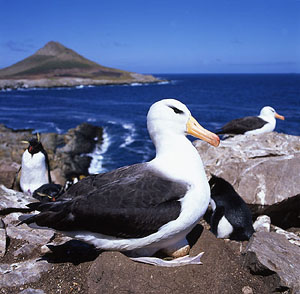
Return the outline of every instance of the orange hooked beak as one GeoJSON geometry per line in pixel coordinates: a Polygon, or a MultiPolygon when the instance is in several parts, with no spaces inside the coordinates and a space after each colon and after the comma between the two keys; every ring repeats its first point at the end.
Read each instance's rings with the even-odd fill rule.
{"type": "Polygon", "coordinates": [[[212,145],[216,147],[218,146],[220,142],[220,138],[215,134],[207,130],[200,125],[196,120],[196,119],[191,116],[190,117],[187,124],[187,132],[188,134],[205,141],[212,145]]]}
{"type": "Polygon", "coordinates": [[[275,113],[275,118],[282,120],[285,120],[285,117],[281,115],[280,115],[277,113],[275,113]]]}

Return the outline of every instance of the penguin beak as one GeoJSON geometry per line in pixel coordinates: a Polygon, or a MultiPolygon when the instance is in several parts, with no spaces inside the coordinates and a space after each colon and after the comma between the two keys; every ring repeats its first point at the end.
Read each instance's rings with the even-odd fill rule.
{"type": "Polygon", "coordinates": [[[281,115],[280,115],[277,113],[275,113],[275,118],[282,120],[285,120],[285,117],[281,115]]]}
{"type": "Polygon", "coordinates": [[[29,141],[24,141],[26,140],[22,141],[21,142],[21,143],[28,144],[29,144],[29,141]]]}
{"type": "Polygon", "coordinates": [[[205,141],[212,145],[216,147],[218,146],[220,142],[220,138],[215,134],[207,130],[200,125],[196,120],[196,119],[191,116],[190,117],[187,123],[187,133],[195,137],[205,141]]]}

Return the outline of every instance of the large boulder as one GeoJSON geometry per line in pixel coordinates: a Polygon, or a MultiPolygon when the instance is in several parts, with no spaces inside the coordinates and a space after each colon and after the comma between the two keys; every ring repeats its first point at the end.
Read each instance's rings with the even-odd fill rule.
{"type": "Polygon", "coordinates": [[[249,204],[263,205],[271,205],[297,195],[300,191],[300,183],[299,179],[300,171],[300,137],[272,132],[271,133],[255,135],[240,135],[221,141],[219,148],[212,148],[207,144],[201,141],[195,141],[194,144],[201,155],[208,174],[214,174],[225,179],[227,181],[232,184],[237,193],[249,204]]]}
{"type": "Polygon", "coordinates": [[[289,293],[300,293],[300,281],[299,277],[300,273],[300,248],[297,246],[290,243],[285,236],[272,232],[260,232],[255,233],[248,244],[245,255],[245,267],[249,269],[254,274],[269,277],[269,280],[272,281],[274,289],[270,290],[284,291],[289,290],[289,293]]]}

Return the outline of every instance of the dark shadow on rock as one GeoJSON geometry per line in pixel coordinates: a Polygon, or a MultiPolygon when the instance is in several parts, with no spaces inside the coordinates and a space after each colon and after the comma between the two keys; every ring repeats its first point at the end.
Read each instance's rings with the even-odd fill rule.
{"type": "Polygon", "coordinates": [[[194,246],[200,237],[204,229],[202,225],[201,224],[197,224],[193,229],[187,236],[187,240],[191,248],[194,246]]]}
{"type": "Polygon", "coordinates": [[[284,229],[287,229],[293,227],[300,227],[300,194],[297,195],[289,198],[282,201],[282,202],[271,205],[264,208],[261,212],[261,214],[265,214],[269,216],[271,219],[271,223],[284,229]]]}
{"type": "Polygon", "coordinates": [[[92,261],[96,259],[102,251],[98,250],[93,246],[78,240],[71,240],[61,245],[46,245],[52,251],[45,254],[41,259],[46,260],[50,263],[60,263],[69,262],[75,265],[85,262],[92,261]]]}

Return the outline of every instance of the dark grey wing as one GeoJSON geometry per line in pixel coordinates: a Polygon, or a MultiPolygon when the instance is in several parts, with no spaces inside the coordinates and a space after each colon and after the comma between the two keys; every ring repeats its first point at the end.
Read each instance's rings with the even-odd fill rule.
{"type": "Polygon", "coordinates": [[[267,122],[264,120],[256,116],[250,116],[242,118],[236,119],[235,119],[229,122],[222,127],[220,131],[216,132],[218,134],[243,134],[248,131],[249,131],[262,128],[267,122]]]}
{"type": "Polygon", "coordinates": [[[85,230],[118,237],[128,238],[143,237],[155,232],[163,225],[168,222],[175,219],[179,216],[181,209],[181,205],[179,201],[185,194],[188,188],[186,184],[171,181],[152,171],[146,168],[145,163],[124,168],[105,174],[89,177],[85,181],[83,186],[76,184],[72,190],[79,194],[71,200],[59,201],[53,203],[45,204],[40,206],[41,213],[25,221],[27,223],[35,222],[38,226],[44,226],[64,231],[85,230]],[[87,183],[91,184],[89,191],[87,183]]]}

